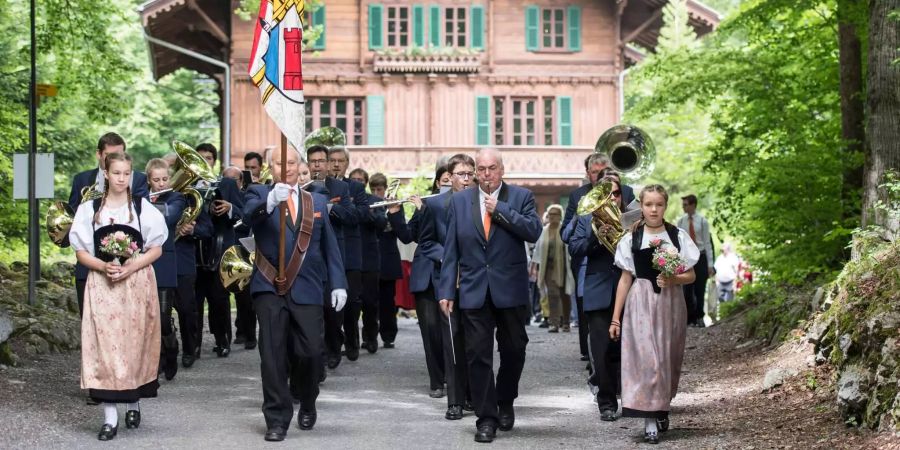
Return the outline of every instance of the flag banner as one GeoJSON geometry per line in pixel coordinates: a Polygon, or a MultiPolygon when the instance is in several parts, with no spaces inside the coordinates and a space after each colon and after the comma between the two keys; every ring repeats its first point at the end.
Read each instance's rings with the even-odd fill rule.
{"type": "Polygon", "coordinates": [[[260,90],[261,98],[265,111],[295,148],[302,149],[304,135],[305,119],[301,58],[302,48],[302,24],[301,20],[304,10],[304,0],[261,0],[250,58],[249,74],[253,82],[260,90]]]}

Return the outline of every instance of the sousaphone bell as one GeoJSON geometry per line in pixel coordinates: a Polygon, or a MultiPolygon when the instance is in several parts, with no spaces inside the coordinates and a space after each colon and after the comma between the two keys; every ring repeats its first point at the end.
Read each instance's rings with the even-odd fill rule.
{"type": "Polygon", "coordinates": [[[229,247],[223,254],[219,267],[219,274],[224,287],[229,290],[236,291],[241,291],[246,287],[250,280],[253,270],[253,260],[255,257],[255,252],[249,252],[240,244],[229,247]]]}

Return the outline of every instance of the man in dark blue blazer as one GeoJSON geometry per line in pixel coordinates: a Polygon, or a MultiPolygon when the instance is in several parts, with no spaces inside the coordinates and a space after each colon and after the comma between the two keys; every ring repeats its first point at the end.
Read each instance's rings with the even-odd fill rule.
{"type": "MultiPolygon", "coordinates": [[[[578,204],[582,197],[588,193],[608,171],[613,171],[609,168],[610,162],[608,156],[602,153],[592,153],[584,161],[586,176],[589,182],[576,189],[570,193],[565,213],[560,229],[562,240],[567,244],[574,228],[571,224],[576,214],[578,204]]],[[[584,300],[583,291],[583,282],[586,259],[582,258],[572,264],[573,275],[577,284],[576,305],[579,324],[584,323],[585,319],[583,304],[584,300]]],[[[587,327],[579,326],[579,341],[582,360],[586,362],[589,358],[588,353],[587,337],[588,331],[587,327]]],[[[633,190],[629,185],[621,185],[623,205],[628,206],[635,198],[633,190]]]]}
{"type": "Polygon", "coordinates": [[[479,185],[452,196],[448,211],[448,227],[441,270],[439,296],[442,309],[449,315],[456,306],[461,310],[465,332],[466,353],[473,404],[478,417],[475,442],[492,442],[498,427],[504,431],[512,429],[514,422],[513,402],[518,395],[518,385],[525,360],[525,350],[528,340],[524,324],[529,303],[527,259],[525,242],[536,242],[542,232],[542,223],[535,210],[533,194],[526,189],[503,183],[504,168],[500,151],[493,149],[482,149],[475,157],[479,185]],[[493,342],[495,327],[500,357],[500,366],[495,383],[493,369],[493,342]]]}
{"type": "Polygon", "coordinates": [[[343,328],[345,353],[348,360],[355,361],[359,355],[360,343],[359,320],[362,309],[362,301],[361,297],[362,287],[363,254],[360,227],[369,211],[369,200],[363,184],[351,179],[346,176],[349,165],[349,151],[344,147],[330,147],[328,151],[328,162],[332,176],[348,184],[351,199],[357,215],[358,223],[343,227],[345,242],[345,254],[344,264],[349,287],[347,308],[344,312],[344,323],[343,328]]]}
{"type": "Polygon", "coordinates": [[[246,194],[245,216],[251,225],[256,243],[256,260],[250,286],[254,309],[258,315],[260,331],[259,344],[264,401],[262,409],[267,424],[266,441],[282,441],[293,417],[292,393],[288,383],[289,371],[299,371],[300,377],[295,382],[300,405],[298,422],[301,429],[308,430],[314,426],[316,419],[316,403],[323,353],[323,302],[326,287],[331,290],[331,305],[339,312],[346,302],[346,280],[335,233],[328,219],[327,197],[299,189],[299,171],[308,169],[298,152],[291,149],[284,164],[287,172],[284,181],[280,179],[282,164],[281,155],[277,151],[270,155],[276,185],[252,185],[246,194]],[[280,207],[281,202],[287,203],[288,214],[285,233],[285,285],[276,283],[279,251],[280,207]]]}
{"type": "Polygon", "coordinates": [[[575,230],[570,237],[568,248],[573,260],[587,259],[583,281],[584,313],[588,322],[579,325],[589,329],[589,353],[592,371],[588,381],[592,389],[596,394],[596,401],[601,414],[601,420],[612,421],[617,419],[616,413],[618,406],[616,395],[620,385],[620,342],[611,340],[608,332],[612,318],[616,288],[622,271],[614,263],[614,255],[600,244],[591,227],[592,215],[586,214],[575,218],[572,222],[575,230]]]}
{"type": "MultiPolygon", "coordinates": [[[[227,248],[237,243],[234,226],[243,219],[243,194],[235,181],[227,177],[222,177],[213,191],[207,193],[201,213],[210,219],[215,233],[211,238],[199,241],[199,265],[196,286],[196,302],[198,310],[198,327],[200,338],[197,343],[199,348],[202,342],[202,325],[204,301],[208,302],[208,321],[210,333],[215,337],[214,351],[218,357],[228,357],[231,350],[232,332],[230,294],[224,287],[218,269],[221,258],[227,248]]],[[[196,146],[196,151],[214,166],[219,152],[212,144],[203,143],[196,146]]],[[[202,187],[205,183],[201,180],[198,185],[202,187]]]]}
{"type": "MultiPolygon", "coordinates": [[[[475,170],[475,161],[467,154],[456,154],[447,161],[447,170],[450,175],[451,186],[449,191],[435,197],[423,199],[425,206],[421,217],[419,243],[422,253],[432,260],[436,274],[436,286],[440,285],[440,275],[444,253],[443,245],[446,240],[448,228],[448,210],[452,196],[467,189],[474,180],[475,170]]],[[[462,322],[459,310],[449,311],[449,317],[442,317],[438,324],[441,332],[441,352],[447,388],[447,409],[444,417],[449,420],[457,420],[462,418],[468,384],[467,377],[465,350],[465,341],[462,322]]],[[[436,305],[436,299],[428,299],[436,305]]]]}
{"type": "MultiPolygon", "coordinates": [[[[345,237],[347,233],[345,229],[355,226],[359,223],[359,211],[354,205],[349,186],[346,182],[330,176],[330,170],[328,160],[328,148],[320,145],[312,145],[306,151],[308,164],[312,179],[324,183],[324,188],[329,199],[329,212],[328,216],[337,238],[341,253],[341,257],[345,265],[347,271],[348,251],[345,237]]],[[[335,368],[341,363],[341,349],[344,343],[345,337],[343,332],[345,311],[337,311],[330,307],[329,302],[325,302],[324,310],[325,330],[325,349],[326,355],[325,362],[330,370],[335,368]]],[[[350,293],[354,292],[352,275],[348,280],[351,286],[350,293]]]]}
{"type": "MultiPolygon", "coordinates": [[[[102,171],[105,170],[105,159],[108,154],[115,153],[124,153],[126,149],[126,144],[123,138],[115,132],[109,132],[100,137],[97,147],[96,156],[99,167],[81,172],[75,175],[68,202],[73,211],[76,211],[82,202],[82,189],[96,185],[97,190],[101,192],[105,189],[105,178],[102,171]]],[[[148,198],[148,185],[146,175],[139,171],[133,169],[131,192],[134,198],[148,198]]],[[[75,266],[76,290],[80,315],[83,307],[83,297],[88,271],[86,267],[77,262],[75,266]]]]}

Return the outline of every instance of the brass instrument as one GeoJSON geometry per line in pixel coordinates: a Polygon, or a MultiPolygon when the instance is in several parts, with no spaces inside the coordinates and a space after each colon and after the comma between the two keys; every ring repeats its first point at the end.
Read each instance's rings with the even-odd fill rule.
{"type": "Polygon", "coordinates": [[[603,133],[596,143],[594,152],[606,154],[610,161],[610,167],[623,174],[627,173],[630,179],[638,179],[650,174],[653,170],[655,157],[655,147],[649,136],[641,129],[632,125],[621,124],[612,127],[603,133]]]}
{"type": "Polygon", "coordinates": [[[219,274],[224,287],[227,289],[235,287],[237,291],[243,290],[250,281],[253,270],[253,261],[255,257],[255,252],[248,252],[241,244],[230,246],[223,254],[219,268],[219,274]]]}
{"type": "Polygon", "coordinates": [[[615,254],[617,244],[625,233],[624,229],[621,223],[621,212],[618,206],[611,197],[612,183],[607,181],[598,184],[580,199],[577,209],[577,215],[592,214],[592,228],[597,239],[610,253],[615,254]],[[604,225],[612,228],[606,233],[602,232],[604,225]]]}
{"type": "Polygon", "coordinates": [[[304,150],[308,150],[314,146],[321,146],[327,149],[338,148],[344,148],[347,144],[346,134],[338,128],[334,127],[321,127],[309,133],[303,142],[304,150]]]}
{"type": "Polygon", "coordinates": [[[52,242],[60,247],[65,248],[70,245],[68,237],[70,229],[74,220],[74,212],[66,202],[57,200],[49,208],[46,215],[46,226],[47,232],[52,242]]]}
{"type": "Polygon", "coordinates": [[[256,182],[260,184],[267,184],[273,182],[273,178],[270,165],[264,162],[261,168],[260,173],[256,182]]]}
{"type": "MultiPolygon", "coordinates": [[[[411,196],[410,198],[389,200],[382,201],[373,203],[369,206],[370,209],[379,207],[388,206],[410,202],[412,201],[411,196]]],[[[431,198],[442,194],[438,193],[436,194],[432,194],[418,197],[421,199],[431,198]]]]}
{"type": "MultiPolygon", "coordinates": [[[[655,147],[649,136],[638,127],[623,124],[614,126],[603,133],[596,143],[594,152],[606,154],[610,161],[610,167],[634,179],[640,178],[647,175],[653,171],[655,155],[655,147]]],[[[611,196],[612,182],[600,182],[578,202],[577,215],[591,214],[594,234],[605,248],[614,254],[619,241],[625,233],[622,223],[622,211],[611,196]],[[604,228],[609,231],[604,233],[604,228]]]]}
{"type": "MultiPolygon", "coordinates": [[[[190,146],[180,141],[173,141],[172,145],[177,158],[172,168],[172,175],[170,179],[170,186],[172,190],[182,193],[186,197],[193,199],[193,206],[187,206],[178,222],[176,227],[181,227],[196,220],[200,213],[203,205],[203,198],[199,192],[192,187],[199,179],[212,183],[216,182],[217,178],[205,159],[190,146]]],[[[178,236],[176,240],[182,237],[178,236]]]]}
{"type": "Polygon", "coordinates": [[[84,187],[81,191],[82,203],[88,201],[92,201],[102,197],[105,192],[97,189],[97,185],[96,183],[92,185],[84,187]]]}

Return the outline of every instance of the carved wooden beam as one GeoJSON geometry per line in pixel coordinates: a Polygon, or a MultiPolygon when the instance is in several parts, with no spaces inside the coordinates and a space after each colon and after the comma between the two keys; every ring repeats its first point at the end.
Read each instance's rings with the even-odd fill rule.
{"type": "Polygon", "coordinates": [[[228,44],[230,40],[227,34],[196,4],[196,0],[189,0],[188,7],[196,13],[207,26],[207,30],[223,43],[228,44]]]}
{"type": "Polygon", "coordinates": [[[657,20],[662,17],[662,8],[659,8],[645,21],[625,37],[621,40],[620,45],[626,45],[638,36],[653,24],[657,20]]]}

